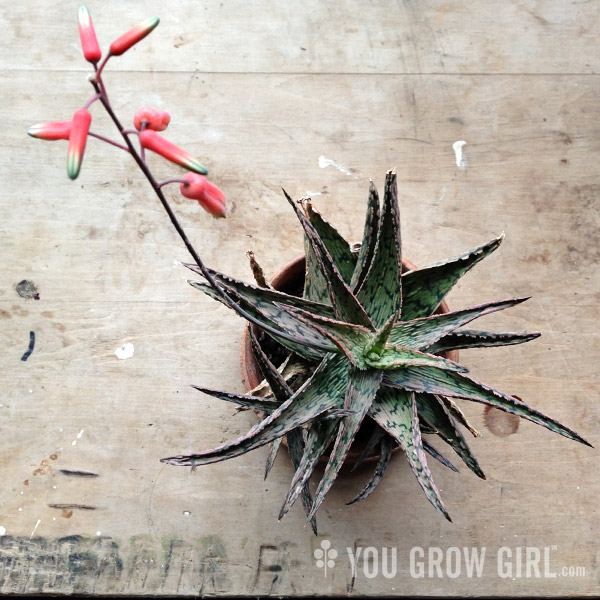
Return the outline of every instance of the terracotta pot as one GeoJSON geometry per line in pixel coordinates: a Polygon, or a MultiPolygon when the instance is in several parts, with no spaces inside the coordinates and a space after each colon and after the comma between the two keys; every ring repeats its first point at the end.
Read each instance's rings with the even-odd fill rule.
{"type": "MultiPolygon", "coordinates": [[[[254,388],[264,379],[253,353],[249,332],[249,327],[253,328],[254,332],[258,337],[259,329],[256,325],[248,324],[244,329],[241,340],[240,361],[242,383],[247,393],[254,388]]],[[[301,254],[280,268],[270,281],[271,285],[277,290],[290,293],[302,286],[305,275],[305,255],[301,254]]],[[[363,425],[357,434],[352,450],[349,454],[346,462],[351,465],[358,457],[361,451],[361,440],[365,443],[371,432],[363,431],[367,425],[363,425]]],[[[446,358],[457,362],[459,357],[458,349],[443,353],[446,358]]],[[[403,272],[416,269],[415,265],[407,259],[402,259],[403,272]]],[[[439,314],[450,312],[447,304],[443,301],[435,312],[439,314]]],[[[365,462],[374,460],[379,456],[375,454],[367,458],[365,462]]],[[[401,449],[397,447],[394,451],[401,449]]]]}

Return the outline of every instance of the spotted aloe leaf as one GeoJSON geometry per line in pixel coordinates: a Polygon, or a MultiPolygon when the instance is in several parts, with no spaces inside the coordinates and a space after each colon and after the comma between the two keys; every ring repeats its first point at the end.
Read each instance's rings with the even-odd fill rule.
{"type": "Polygon", "coordinates": [[[304,213],[286,193],[286,197],[294,210],[303,228],[315,255],[316,261],[324,277],[336,318],[344,321],[371,328],[372,324],[365,310],[343,279],[330,254],[316,231],[304,213]]]}
{"type": "Polygon", "coordinates": [[[442,401],[432,394],[416,394],[416,400],[420,419],[424,420],[435,428],[438,434],[445,442],[449,444],[471,470],[480,478],[486,479],[485,475],[453,419],[448,412],[442,401]]]}
{"type": "Polygon", "coordinates": [[[254,358],[255,357],[259,366],[260,370],[272,391],[274,396],[278,402],[282,403],[286,401],[289,397],[293,395],[293,392],[281,374],[269,359],[260,345],[252,327],[249,332],[254,358]]]}
{"type": "Polygon", "coordinates": [[[334,442],[339,423],[332,420],[314,422],[309,426],[303,455],[292,480],[291,485],[282,507],[278,518],[281,520],[295,502],[302,490],[306,485],[318,462],[330,445],[334,442]]]}
{"type": "Polygon", "coordinates": [[[370,331],[366,328],[362,326],[354,325],[333,319],[318,316],[296,308],[286,306],[278,303],[278,307],[288,313],[304,325],[313,329],[319,334],[329,339],[336,346],[334,351],[338,352],[342,351],[354,365],[365,369],[364,355],[367,348],[373,337],[370,331]]]}
{"type": "Polygon", "coordinates": [[[434,353],[439,353],[457,349],[463,349],[514,345],[524,343],[540,337],[540,332],[506,333],[499,333],[483,331],[467,330],[459,330],[446,335],[428,348],[429,352],[434,353]]]}
{"type": "Polygon", "coordinates": [[[349,505],[366,499],[376,488],[383,477],[391,458],[393,449],[395,442],[390,436],[386,435],[380,440],[379,447],[379,456],[372,476],[360,493],[347,503],[349,505]]]}
{"type": "Polygon", "coordinates": [[[274,440],[270,445],[269,450],[266,461],[265,468],[264,479],[266,480],[270,472],[279,451],[279,449],[283,440],[283,436],[274,440]]]}
{"type": "Polygon", "coordinates": [[[276,409],[281,403],[272,398],[264,398],[255,396],[240,394],[193,385],[193,388],[206,394],[228,402],[231,402],[240,406],[260,411],[265,413],[269,413],[276,409]]]}
{"type": "Polygon", "coordinates": [[[464,398],[492,406],[529,420],[559,434],[587,445],[592,446],[574,431],[552,418],[532,408],[511,396],[480,383],[463,374],[426,367],[408,367],[386,372],[384,383],[409,391],[464,398]]]}
{"type": "Polygon", "coordinates": [[[303,298],[331,306],[331,300],[328,287],[315,253],[312,248],[309,238],[304,234],[304,241],[305,265],[305,276],[303,292],[303,298]]]}
{"type": "Polygon", "coordinates": [[[331,256],[334,263],[338,269],[343,280],[348,284],[350,284],[357,260],[356,255],[352,253],[351,249],[348,243],[331,224],[328,223],[316,209],[312,206],[310,199],[302,202],[306,215],[331,256]]]}
{"type": "Polygon", "coordinates": [[[387,344],[381,356],[368,354],[365,358],[365,363],[369,366],[377,369],[390,370],[396,369],[400,367],[417,366],[427,366],[442,369],[461,372],[465,372],[468,370],[461,365],[445,358],[422,352],[405,347],[387,344]]]}
{"type": "Polygon", "coordinates": [[[368,203],[362,242],[360,248],[357,260],[351,281],[351,288],[354,290],[359,290],[371,265],[375,251],[379,229],[380,215],[379,195],[372,180],[370,184],[368,203]]]}
{"type": "MultiPolygon", "coordinates": [[[[293,392],[276,368],[271,362],[262,349],[256,337],[252,328],[250,328],[249,332],[253,353],[256,360],[263,375],[270,387],[276,400],[280,403],[284,402],[293,395],[293,392]]],[[[271,444],[266,462],[265,471],[265,479],[267,478],[277,456],[283,438],[281,437],[274,440],[271,444]]]]}
{"type": "MultiPolygon", "coordinates": [[[[285,338],[269,333],[269,335],[287,349],[295,353],[308,361],[321,360],[323,356],[323,352],[313,347],[307,346],[299,342],[293,342],[285,338]]],[[[225,288],[229,297],[235,302],[239,304],[243,309],[260,322],[277,329],[277,325],[251,304],[240,296],[231,288],[225,288]]],[[[191,286],[203,292],[210,297],[228,306],[230,305],[209,285],[205,283],[193,281],[187,281],[191,286]]],[[[283,329],[279,327],[283,333],[283,329]]]]}
{"type": "MultiPolygon", "coordinates": [[[[278,328],[293,334],[301,345],[326,352],[335,350],[335,346],[324,336],[319,334],[314,329],[303,325],[299,320],[294,318],[286,311],[281,309],[276,301],[295,304],[298,298],[281,293],[252,286],[240,289],[219,281],[229,296],[233,299],[241,299],[245,306],[250,306],[254,315],[258,312],[266,319],[266,323],[272,323],[278,328]],[[275,301],[269,294],[278,294],[275,301]]],[[[197,282],[189,282],[192,286],[208,293],[205,287],[197,282]]]]}
{"type": "Polygon", "coordinates": [[[439,305],[445,296],[462,276],[475,265],[498,248],[504,237],[504,234],[493,240],[457,257],[426,267],[405,273],[402,278],[403,292],[403,308],[402,319],[406,321],[420,317],[425,317],[431,315],[439,305]]]}
{"type": "Polygon", "coordinates": [[[377,400],[371,407],[369,415],[399,443],[404,451],[410,466],[425,494],[437,510],[443,514],[445,518],[451,521],[432,478],[423,449],[416,404],[414,394],[382,386],[377,395],[377,400]]]}
{"type": "Polygon", "coordinates": [[[341,421],[338,431],[337,437],[324,473],[316,492],[310,516],[314,515],[320,506],[330,488],[333,484],[348,453],[357,432],[372,403],[379,388],[383,374],[376,370],[362,370],[355,368],[351,370],[345,395],[344,407],[356,413],[341,421]]]}
{"type": "Polygon", "coordinates": [[[374,325],[378,328],[383,326],[393,314],[400,313],[402,302],[402,288],[401,275],[402,271],[400,222],[397,193],[396,173],[388,172],[386,176],[386,180],[382,216],[374,254],[369,270],[360,289],[358,290],[357,297],[366,310],[374,325]]]}
{"type": "MultiPolygon", "coordinates": [[[[290,431],[287,435],[288,452],[294,468],[298,469],[302,460],[304,452],[304,444],[302,431],[299,427],[290,431]]],[[[300,493],[304,509],[307,516],[309,516],[313,501],[312,496],[308,482],[305,482],[301,489],[300,493]]],[[[318,535],[316,517],[313,516],[310,520],[311,527],[315,535],[318,535]]],[[[277,438],[281,440],[283,438],[277,438]]]]}
{"type": "Polygon", "coordinates": [[[410,321],[397,323],[393,326],[389,338],[390,343],[406,346],[422,350],[427,348],[457,328],[482,316],[514,306],[527,300],[527,297],[490,302],[456,311],[449,312],[416,319],[410,321]]]}
{"type": "MultiPolygon", "coordinates": [[[[315,302],[270,288],[259,287],[246,282],[241,281],[214,270],[208,269],[212,276],[216,279],[218,283],[229,289],[235,290],[238,295],[251,303],[259,302],[264,304],[274,302],[283,302],[289,305],[320,315],[333,318],[335,313],[331,307],[321,303],[315,302]]],[[[200,269],[194,264],[187,263],[184,266],[201,275],[200,269]]]]}
{"type": "Polygon", "coordinates": [[[348,379],[348,370],[347,361],[340,355],[330,354],[324,358],[313,374],[298,391],[255,426],[245,435],[220,447],[194,454],[175,456],[161,459],[161,462],[181,466],[191,466],[214,463],[241,455],[249,451],[262,446],[334,408],[341,408],[339,398],[343,398],[348,379]]]}
{"type": "MultiPolygon", "coordinates": [[[[426,440],[424,438],[422,441],[423,445],[423,449],[431,456],[445,466],[453,471],[458,473],[459,471],[455,466],[438,451],[426,440]]],[[[422,425],[422,421],[420,421],[421,426],[422,425]]],[[[423,434],[423,428],[421,427],[422,431],[423,434]]]]}

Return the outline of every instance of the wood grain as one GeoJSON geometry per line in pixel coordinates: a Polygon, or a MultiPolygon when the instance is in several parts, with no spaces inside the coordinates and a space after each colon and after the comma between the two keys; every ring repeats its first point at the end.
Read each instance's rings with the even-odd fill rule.
{"type": "MultiPolygon", "coordinates": [[[[127,154],[90,140],[79,179],[66,179],[66,144],[35,141],[24,134],[33,122],[68,119],[91,93],[77,35],[75,3],[13,2],[0,1],[4,39],[0,45],[2,210],[0,225],[0,474],[0,592],[69,594],[374,595],[592,596],[598,593],[599,567],[597,500],[600,490],[598,454],[521,420],[514,435],[494,435],[486,426],[481,405],[460,403],[483,436],[470,442],[488,478],[431,467],[454,524],[445,523],[427,502],[403,458],[394,458],[381,486],[365,503],[345,506],[370,476],[365,469],[336,482],[318,515],[321,538],[313,537],[298,506],[280,523],[275,521],[293,472],[282,452],[266,482],[262,478],[266,449],[193,471],[160,465],[160,457],[211,447],[245,432],[254,418],[191,390],[190,383],[241,391],[237,354],[243,321],[187,285],[186,253],[127,154]],[[487,548],[481,578],[411,576],[410,551],[414,548],[487,548]],[[499,578],[496,559],[501,547],[549,549],[551,571],[584,566],[584,576],[499,578]],[[397,548],[396,577],[366,578],[361,562],[354,578],[346,548],[397,548]],[[313,553],[326,538],[340,554],[326,578],[316,565],[313,553]],[[19,297],[15,285],[26,279],[36,283],[40,300],[19,297]],[[133,357],[121,361],[113,353],[126,342],[135,345],[133,357]],[[32,330],[36,344],[27,361],[22,360],[32,330]]],[[[108,66],[105,79],[118,114],[128,123],[137,107],[148,104],[172,113],[169,138],[199,156],[229,199],[229,217],[218,221],[168,187],[169,198],[208,265],[250,281],[245,250],[252,250],[269,275],[302,250],[301,231],[280,190],[282,186],[294,197],[312,195],[316,207],[350,239],[360,239],[370,176],[381,189],[387,168],[397,168],[405,255],[420,266],[460,253],[506,231],[503,247],[462,281],[448,298],[451,307],[528,294],[534,298],[516,309],[484,318],[491,330],[541,330],[543,337],[525,346],[460,352],[473,375],[560,419],[598,446],[599,304],[600,95],[597,4],[564,1],[319,3],[229,2],[107,2],[88,5],[103,45],[151,13],[161,16],[161,26],[134,50],[108,66]],[[452,143],[464,139],[467,170],[457,168],[452,143]]],[[[114,136],[107,120],[95,106],[93,129],[114,136]]],[[[150,157],[160,177],[179,171],[150,157]]]]}

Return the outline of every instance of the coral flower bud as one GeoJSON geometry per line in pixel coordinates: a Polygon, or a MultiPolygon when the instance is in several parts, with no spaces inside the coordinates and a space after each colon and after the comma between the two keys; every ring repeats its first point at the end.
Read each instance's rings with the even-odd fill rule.
{"type": "Polygon", "coordinates": [[[69,139],[67,168],[68,176],[72,179],[76,179],[79,173],[85,149],[89,129],[91,121],[91,115],[88,110],[82,108],[75,112],[72,119],[71,133],[69,139]]]}
{"type": "Polygon", "coordinates": [[[180,190],[182,195],[188,198],[197,200],[203,208],[216,217],[226,217],[226,201],[225,196],[221,190],[203,176],[196,173],[188,173],[182,178],[186,183],[181,183],[180,190]]]}
{"type": "Polygon", "coordinates": [[[80,38],[84,56],[86,60],[93,64],[97,63],[101,57],[101,52],[88,9],[84,6],[80,6],[78,14],[78,23],[80,38]]]}
{"type": "Polygon", "coordinates": [[[110,48],[110,53],[115,56],[119,56],[147,36],[159,23],[159,17],[151,17],[139,24],[129,30],[111,43],[110,48]]]}
{"type": "Polygon", "coordinates": [[[141,131],[139,136],[141,144],[143,147],[154,152],[175,163],[199,174],[206,175],[209,171],[199,161],[186,151],[171,142],[160,135],[155,131],[151,129],[146,129],[141,131]]]}
{"type": "Polygon", "coordinates": [[[142,107],[135,112],[133,122],[135,127],[139,132],[142,128],[142,122],[146,120],[146,127],[156,131],[161,131],[165,130],[170,122],[170,117],[169,113],[165,111],[161,111],[148,107],[142,107]]]}
{"type": "Polygon", "coordinates": [[[72,125],[71,121],[57,121],[53,122],[46,122],[34,125],[28,129],[27,134],[35,138],[52,141],[57,140],[68,140],[70,135],[72,125]]]}

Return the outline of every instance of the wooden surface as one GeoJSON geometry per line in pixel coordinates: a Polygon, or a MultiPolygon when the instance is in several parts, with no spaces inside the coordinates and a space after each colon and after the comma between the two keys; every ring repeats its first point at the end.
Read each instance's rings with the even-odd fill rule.
{"type": "MultiPolygon", "coordinates": [[[[266,449],[194,471],[161,465],[160,457],[211,447],[247,430],[254,418],[192,391],[190,383],[241,391],[237,350],[243,321],[185,284],[190,273],[177,262],[189,259],[145,182],[125,154],[90,140],[80,178],[74,183],[65,177],[66,144],[35,141],[24,135],[31,123],[69,118],[91,93],[76,27],[77,2],[0,2],[2,218],[0,222],[0,365],[0,593],[229,594],[584,596],[600,592],[599,517],[600,474],[598,453],[523,421],[511,436],[484,422],[482,406],[461,402],[483,437],[470,442],[488,478],[483,482],[462,468],[460,476],[433,464],[432,471],[455,523],[446,523],[426,501],[405,461],[396,456],[379,489],[366,502],[344,506],[369,475],[365,469],[336,483],[318,515],[320,538],[313,538],[299,505],[279,524],[276,518],[293,472],[285,456],[279,457],[267,482],[262,477],[266,449]],[[487,548],[482,577],[423,577],[411,577],[409,555],[413,549],[487,548]],[[499,577],[495,560],[501,547],[548,549],[553,577],[499,577]],[[397,576],[367,578],[362,563],[353,578],[346,547],[397,548],[397,576]],[[326,577],[316,565],[313,552],[326,538],[340,555],[326,577]],[[35,282],[40,300],[21,298],[15,288],[22,279],[35,282]],[[125,343],[134,344],[134,356],[120,361],[114,352],[125,343]],[[32,331],[36,333],[33,354],[22,362],[32,331]],[[562,567],[583,567],[578,576],[562,576],[562,567]]],[[[250,279],[244,251],[252,249],[269,274],[302,250],[301,234],[279,188],[297,197],[312,193],[316,206],[352,240],[360,237],[369,176],[381,187],[386,169],[398,169],[405,255],[421,266],[459,253],[505,230],[503,247],[462,281],[448,298],[451,308],[516,295],[534,296],[523,306],[485,318],[489,328],[542,331],[542,338],[524,346],[461,353],[473,375],[564,421],[598,446],[599,299],[600,78],[598,3],[560,0],[473,2],[466,1],[332,2],[105,2],[88,3],[103,47],[130,26],[155,13],[162,25],[134,50],[108,64],[106,82],[118,114],[127,122],[137,107],[149,104],[172,113],[169,137],[201,158],[229,199],[229,218],[217,222],[170,187],[168,195],[208,264],[233,275],[250,279]],[[467,170],[457,168],[452,143],[464,139],[467,170]]],[[[93,130],[113,133],[97,106],[93,130]]],[[[152,159],[157,172],[171,177],[177,170],[152,159]]]]}

